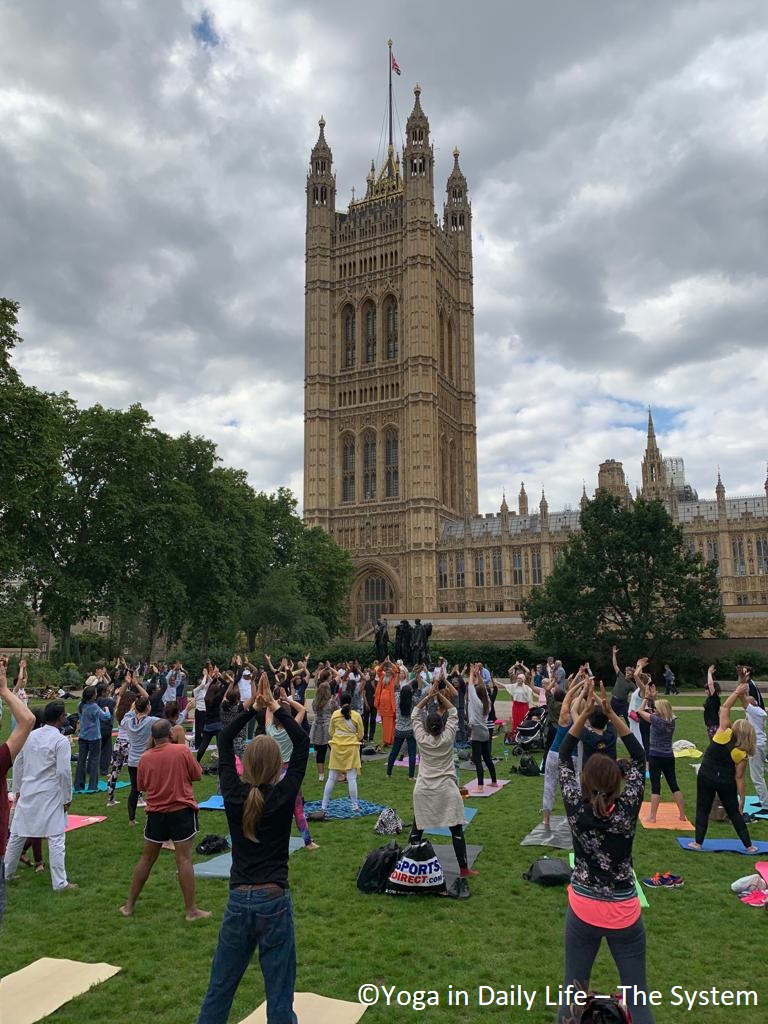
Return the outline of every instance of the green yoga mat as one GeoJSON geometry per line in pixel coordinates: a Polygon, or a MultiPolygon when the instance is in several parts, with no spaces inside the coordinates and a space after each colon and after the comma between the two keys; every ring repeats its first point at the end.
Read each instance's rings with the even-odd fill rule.
{"type": "MultiPolygon", "coordinates": [[[[646,896],[633,869],[633,876],[637,894],[641,907],[648,908],[649,904],[646,896]]],[[[569,855],[569,862],[571,867],[573,868],[575,864],[574,855],[572,851],[569,855]]]]}

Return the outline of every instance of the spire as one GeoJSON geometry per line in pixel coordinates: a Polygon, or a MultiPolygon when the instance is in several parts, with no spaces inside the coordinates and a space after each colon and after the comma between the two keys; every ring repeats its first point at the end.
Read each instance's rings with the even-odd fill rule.
{"type": "Polygon", "coordinates": [[[326,122],[323,116],[319,120],[319,133],[318,138],[311,152],[310,163],[307,179],[307,185],[308,209],[317,208],[332,212],[335,210],[335,196],[336,186],[332,168],[332,153],[325,137],[324,130],[326,122]]]}
{"type": "Polygon", "coordinates": [[[526,516],[529,514],[528,509],[528,497],[525,488],[524,483],[521,484],[518,501],[519,515],[522,516],[526,516]]]}
{"type": "Polygon", "coordinates": [[[582,494],[580,501],[580,506],[583,511],[587,507],[589,503],[589,499],[586,490],[585,481],[583,481],[583,485],[582,494]]]}
{"type": "Polygon", "coordinates": [[[313,164],[316,157],[325,157],[329,162],[332,161],[332,153],[325,137],[324,130],[326,122],[322,115],[318,121],[320,129],[318,139],[312,151],[312,156],[313,164]]]}
{"type": "Polygon", "coordinates": [[[647,451],[658,450],[653,420],[650,405],[648,409],[647,444],[647,451]]]}
{"type": "Polygon", "coordinates": [[[506,500],[505,492],[503,490],[502,502],[500,508],[502,513],[504,514],[508,513],[509,509],[506,500]]]}
{"type": "Polygon", "coordinates": [[[443,223],[445,230],[457,233],[469,233],[469,219],[471,215],[471,207],[467,195],[467,182],[459,164],[459,148],[453,149],[454,165],[447,181],[443,223]]]}
{"type": "Polygon", "coordinates": [[[667,476],[663,462],[662,456],[657,443],[651,410],[649,406],[648,413],[647,442],[641,468],[642,482],[642,496],[648,500],[668,500],[667,476]]]}
{"type": "Polygon", "coordinates": [[[543,487],[541,497],[539,508],[541,517],[546,517],[548,514],[548,505],[543,487]]]}
{"type": "Polygon", "coordinates": [[[715,491],[718,500],[721,500],[725,498],[725,488],[722,482],[720,471],[718,468],[717,483],[715,491]]]}

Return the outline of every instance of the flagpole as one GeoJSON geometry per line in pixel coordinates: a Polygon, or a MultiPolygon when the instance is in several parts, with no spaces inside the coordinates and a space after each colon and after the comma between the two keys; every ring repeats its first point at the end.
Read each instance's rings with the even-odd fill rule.
{"type": "Polygon", "coordinates": [[[388,163],[388,174],[390,177],[392,172],[391,163],[391,156],[393,144],[392,100],[392,40],[391,37],[388,41],[389,65],[388,111],[389,123],[389,140],[388,163]]]}

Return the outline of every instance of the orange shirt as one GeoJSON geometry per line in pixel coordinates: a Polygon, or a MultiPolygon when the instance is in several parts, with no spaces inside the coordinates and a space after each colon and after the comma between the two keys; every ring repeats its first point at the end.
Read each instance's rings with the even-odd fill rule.
{"type": "Polygon", "coordinates": [[[395,699],[395,682],[394,677],[390,677],[389,683],[384,683],[384,671],[380,669],[377,673],[378,677],[378,683],[375,691],[374,700],[374,704],[381,715],[393,716],[396,714],[395,699]]]}
{"type": "Polygon", "coordinates": [[[202,768],[186,745],[165,742],[155,747],[149,748],[140,759],[138,767],[138,789],[145,793],[148,812],[170,812],[180,810],[186,807],[197,809],[197,804],[191,783],[200,779],[202,775],[202,768]]]}

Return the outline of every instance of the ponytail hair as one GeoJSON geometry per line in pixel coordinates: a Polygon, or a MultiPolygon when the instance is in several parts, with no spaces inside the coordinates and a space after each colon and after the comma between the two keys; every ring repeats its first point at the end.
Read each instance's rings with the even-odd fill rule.
{"type": "Polygon", "coordinates": [[[278,781],[282,767],[282,757],[279,745],[271,736],[262,734],[256,736],[245,748],[242,758],[243,773],[242,778],[250,787],[243,810],[243,834],[250,842],[258,842],[257,833],[264,811],[265,799],[259,787],[263,785],[273,785],[278,781]]]}
{"type": "Polygon", "coordinates": [[[347,693],[342,693],[340,700],[340,709],[343,716],[348,722],[351,717],[351,696],[347,693]]]}
{"type": "Polygon", "coordinates": [[[581,773],[582,793],[591,805],[594,814],[598,817],[607,818],[613,805],[620,794],[622,777],[620,768],[615,760],[603,754],[595,753],[590,756],[581,773]]]}

